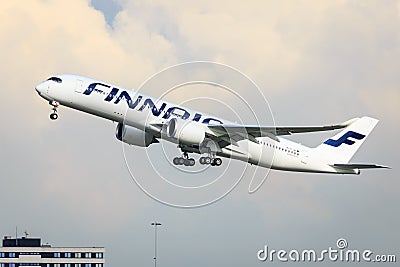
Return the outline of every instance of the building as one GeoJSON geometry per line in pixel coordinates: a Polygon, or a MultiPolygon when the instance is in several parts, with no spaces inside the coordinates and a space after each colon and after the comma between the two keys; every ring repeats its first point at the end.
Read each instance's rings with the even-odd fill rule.
{"type": "Polygon", "coordinates": [[[0,249],[0,267],[38,266],[43,267],[104,267],[105,261],[105,247],[52,247],[49,245],[41,245],[41,238],[29,238],[25,237],[19,238],[4,237],[3,241],[3,245],[0,249]]]}

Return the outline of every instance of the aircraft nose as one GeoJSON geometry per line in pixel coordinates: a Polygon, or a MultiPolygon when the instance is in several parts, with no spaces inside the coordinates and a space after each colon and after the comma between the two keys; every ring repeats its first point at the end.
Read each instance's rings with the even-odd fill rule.
{"type": "Polygon", "coordinates": [[[40,94],[43,93],[43,92],[45,88],[45,87],[44,83],[41,83],[35,86],[35,90],[40,94]]]}

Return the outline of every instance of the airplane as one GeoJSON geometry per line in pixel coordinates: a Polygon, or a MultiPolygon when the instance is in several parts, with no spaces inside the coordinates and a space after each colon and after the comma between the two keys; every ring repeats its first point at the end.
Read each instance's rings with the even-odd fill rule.
{"type": "Polygon", "coordinates": [[[78,75],[66,74],[60,74],[49,78],[37,85],[35,89],[40,96],[49,102],[52,107],[50,118],[55,121],[58,117],[58,109],[60,105],[64,106],[117,122],[115,138],[127,144],[142,147],[147,147],[152,144],[159,143],[161,139],[177,144],[182,152],[182,156],[173,158],[173,165],[194,166],[196,161],[189,157],[189,153],[200,154],[199,163],[203,165],[222,166],[222,157],[236,159],[255,165],[278,170],[300,172],[344,174],[360,174],[361,169],[384,168],[390,167],[373,164],[348,163],[379,121],[369,117],[355,118],[343,123],[324,126],[294,127],[288,127],[241,125],[197,111],[147,96],[141,92],[127,89],[98,80],[78,75]],[[313,149],[281,137],[293,134],[336,130],[343,130],[313,149]]]}

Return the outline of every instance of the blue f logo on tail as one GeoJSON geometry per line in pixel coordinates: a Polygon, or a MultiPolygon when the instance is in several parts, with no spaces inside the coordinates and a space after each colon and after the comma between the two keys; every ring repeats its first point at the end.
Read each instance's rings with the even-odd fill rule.
{"type": "Polygon", "coordinates": [[[362,140],[365,136],[365,135],[357,133],[358,132],[348,131],[342,136],[338,139],[337,140],[329,139],[323,143],[325,144],[336,147],[338,147],[342,144],[344,143],[348,145],[352,145],[356,142],[348,138],[353,138],[358,140],[362,140]]]}

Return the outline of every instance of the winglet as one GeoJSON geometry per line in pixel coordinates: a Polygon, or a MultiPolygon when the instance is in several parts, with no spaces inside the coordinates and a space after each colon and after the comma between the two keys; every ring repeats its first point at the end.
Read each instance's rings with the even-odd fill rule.
{"type": "Polygon", "coordinates": [[[355,118],[354,118],[344,122],[338,125],[341,126],[346,127],[354,123],[360,119],[359,117],[355,118]]]}

